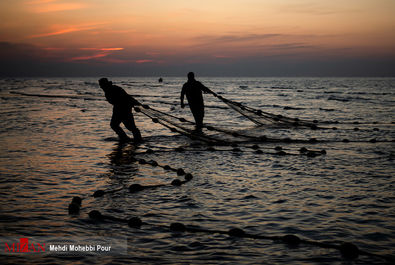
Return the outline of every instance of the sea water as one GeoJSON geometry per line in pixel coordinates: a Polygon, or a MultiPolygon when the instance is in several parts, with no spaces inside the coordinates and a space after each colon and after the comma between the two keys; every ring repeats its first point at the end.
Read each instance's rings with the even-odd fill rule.
{"type": "MultiPolygon", "coordinates": [[[[2,263],[15,263],[24,262],[46,264],[70,262],[81,264],[99,263],[256,264],[341,264],[345,262],[337,250],[302,244],[295,248],[269,240],[237,238],[221,234],[193,233],[173,233],[163,228],[177,222],[206,229],[226,231],[231,228],[241,228],[251,234],[273,236],[293,234],[305,239],[336,244],[351,242],[363,250],[382,255],[394,255],[395,243],[395,181],[394,144],[395,78],[208,78],[200,77],[200,81],[215,92],[226,98],[266,112],[300,119],[324,121],[330,130],[315,130],[291,128],[259,127],[209,94],[204,95],[206,106],[204,123],[236,131],[258,131],[282,139],[317,139],[317,143],[300,142],[254,143],[267,152],[258,155],[247,144],[240,146],[240,152],[234,152],[231,148],[215,146],[216,151],[207,151],[207,145],[173,132],[140,113],[135,113],[135,119],[145,141],[139,146],[119,143],[109,124],[113,108],[105,100],[96,78],[76,78],[0,79],[0,236],[28,237],[32,236],[85,237],[121,235],[128,238],[128,254],[123,256],[79,257],[68,258],[53,256],[5,256],[0,252],[2,263]],[[176,173],[135,162],[133,158],[157,161],[161,165],[169,165],[193,174],[194,179],[178,188],[169,185],[132,194],[126,188],[132,184],[151,185],[168,184],[177,177],[176,173]],[[149,224],[138,229],[128,227],[126,223],[111,221],[96,222],[89,219],[88,212],[98,210],[103,214],[125,219],[136,216],[149,224]],[[69,215],[67,208],[73,196],[84,197],[79,215],[69,215]],[[318,150],[326,149],[327,154],[315,157],[300,156],[298,150],[303,147],[318,150]],[[117,189],[121,190],[96,199],[91,196],[96,190],[112,191],[117,189]],[[293,155],[280,156],[272,152],[277,145],[293,155]],[[187,147],[185,152],[176,152],[176,147],[187,147]],[[145,153],[149,148],[155,152],[145,153]]],[[[157,78],[123,78],[110,79],[143,103],[169,114],[193,120],[189,108],[180,109],[180,90],[186,79],[165,77],[163,83],[159,83],[157,78]]],[[[354,263],[380,264],[384,261],[379,258],[360,256],[354,263]]]]}

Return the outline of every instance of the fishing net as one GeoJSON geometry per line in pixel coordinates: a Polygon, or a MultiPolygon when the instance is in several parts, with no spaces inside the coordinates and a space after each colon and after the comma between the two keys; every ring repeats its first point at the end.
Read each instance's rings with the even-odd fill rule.
{"type": "Polygon", "coordinates": [[[191,139],[203,141],[215,145],[228,145],[252,142],[310,142],[312,139],[306,140],[301,139],[297,140],[292,140],[288,137],[282,138],[269,137],[261,133],[264,131],[263,124],[259,124],[255,127],[241,130],[232,130],[210,125],[204,125],[202,130],[197,130],[194,122],[155,109],[145,104],[141,104],[134,107],[136,112],[140,112],[150,118],[154,122],[162,125],[172,131],[190,137],[191,139]]]}
{"type": "MultiPolygon", "coordinates": [[[[354,123],[330,121],[304,120],[271,113],[247,106],[239,102],[227,99],[211,91],[210,92],[213,96],[223,102],[227,107],[233,109],[257,125],[246,128],[241,128],[234,130],[224,125],[220,126],[216,122],[215,126],[209,124],[205,124],[202,130],[197,130],[194,122],[151,108],[150,106],[139,103],[135,106],[135,110],[140,112],[152,119],[153,122],[160,124],[172,131],[189,137],[192,139],[202,141],[214,145],[235,145],[243,143],[258,142],[310,143],[323,142],[369,142],[373,143],[378,142],[393,142],[393,138],[387,137],[376,139],[380,130],[388,130],[388,126],[393,126],[394,123],[388,124],[352,122],[354,123]],[[360,133],[362,131],[371,131],[372,135],[360,133]],[[380,129],[377,127],[370,128],[371,125],[377,126],[378,125],[385,126],[380,129]],[[328,124],[336,124],[336,127],[328,126],[328,124]],[[349,139],[351,130],[353,139],[349,139]],[[356,124],[366,127],[355,127],[356,124]]],[[[74,95],[58,95],[36,94],[16,92],[11,93],[25,96],[29,96],[59,98],[66,98],[90,100],[102,100],[102,97],[74,95]]]]}
{"type": "Polygon", "coordinates": [[[293,127],[307,127],[313,129],[318,129],[319,127],[317,126],[318,122],[317,120],[312,121],[302,120],[298,118],[292,118],[281,115],[274,114],[250,107],[246,106],[241,103],[230,100],[223,97],[213,92],[211,93],[227,105],[227,106],[236,111],[245,117],[258,125],[262,125],[275,124],[280,126],[293,127]]]}

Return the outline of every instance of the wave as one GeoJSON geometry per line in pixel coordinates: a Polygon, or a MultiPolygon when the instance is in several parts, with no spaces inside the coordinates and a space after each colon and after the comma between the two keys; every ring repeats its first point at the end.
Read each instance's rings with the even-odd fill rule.
{"type": "Polygon", "coordinates": [[[269,88],[274,89],[279,89],[290,90],[294,90],[295,88],[296,87],[281,86],[273,86],[269,88]]]}
{"type": "Polygon", "coordinates": [[[319,110],[326,111],[328,112],[335,111],[335,109],[331,109],[319,108],[319,110]]]}
{"type": "Polygon", "coordinates": [[[350,98],[346,98],[331,96],[327,98],[329,99],[327,100],[332,100],[337,101],[346,102],[350,101],[350,98]]]}
{"type": "Polygon", "coordinates": [[[25,96],[34,97],[53,98],[62,98],[75,99],[94,100],[104,100],[104,98],[103,97],[95,96],[89,96],[89,97],[82,95],[68,95],[62,94],[64,95],[58,94],[42,94],[28,93],[13,91],[11,91],[10,94],[15,94],[25,96]]]}

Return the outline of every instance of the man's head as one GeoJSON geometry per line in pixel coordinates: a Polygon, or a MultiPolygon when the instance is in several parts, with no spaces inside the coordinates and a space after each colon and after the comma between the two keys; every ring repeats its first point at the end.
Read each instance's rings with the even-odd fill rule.
{"type": "Polygon", "coordinates": [[[189,72],[187,76],[188,78],[188,80],[194,80],[195,77],[193,72],[189,72]]]}
{"type": "Polygon", "coordinates": [[[112,85],[112,83],[110,80],[109,82],[107,78],[102,78],[99,80],[99,84],[101,88],[106,88],[112,85]]]}

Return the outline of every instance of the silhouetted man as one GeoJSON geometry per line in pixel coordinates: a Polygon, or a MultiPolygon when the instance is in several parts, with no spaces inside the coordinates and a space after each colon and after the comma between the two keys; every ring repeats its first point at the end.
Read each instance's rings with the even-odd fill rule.
{"type": "Polygon", "coordinates": [[[184,101],[184,95],[186,95],[188,102],[190,108],[195,120],[196,125],[196,129],[200,129],[203,127],[204,109],[204,103],[203,98],[202,91],[206,93],[211,93],[211,91],[200,82],[195,79],[193,72],[189,72],[187,76],[188,76],[188,81],[183,85],[181,93],[181,108],[185,108],[184,101]]]}
{"type": "Polygon", "coordinates": [[[132,107],[140,104],[136,100],[123,89],[121,87],[114,85],[106,78],[101,78],[98,83],[105,93],[106,100],[113,105],[113,112],[110,125],[113,130],[117,133],[121,141],[129,141],[130,139],[123,130],[120,126],[120,123],[123,123],[128,130],[132,131],[134,138],[134,142],[141,142],[142,138],[139,130],[136,126],[132,112],[132,107]]]}

